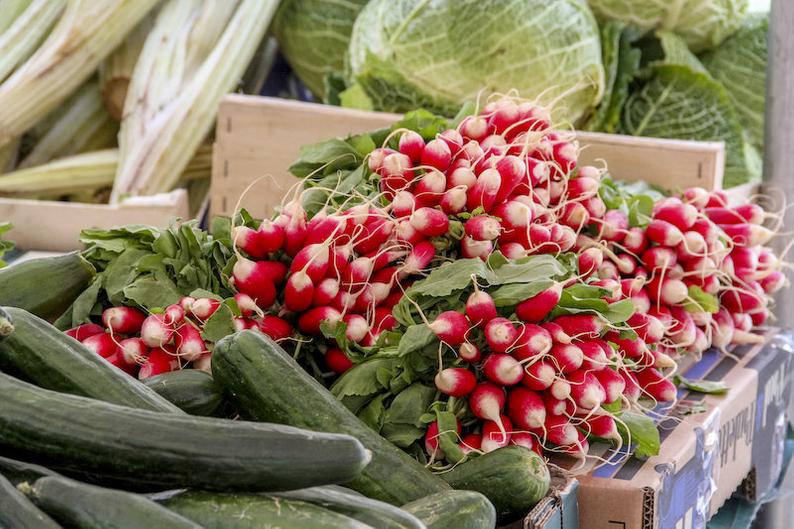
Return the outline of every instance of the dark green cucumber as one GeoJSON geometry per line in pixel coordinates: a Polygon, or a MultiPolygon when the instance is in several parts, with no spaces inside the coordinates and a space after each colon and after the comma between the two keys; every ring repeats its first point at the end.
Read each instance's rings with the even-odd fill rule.
{"type": "Polygon", "coordinates": [[[202,529],[202,526],[173,512],[159,504],[140,495],[128,492],[103,488],[78,482],[64,477],[46,477],[38,480],[32,485],[23,489],[36,506],[65,527],[84,529],[123,529],[146,528],[190,529],[202,529]]]}
{"type": "Polygon", "coordinates": [[[358,441],[347,435],[312,432],[287,426],[191,416],[184,414],[168,414],[120,406],[92,399],[48,391],[0,373],[0,452],[19,459],[35,461],[59,472],[93,482],[138,490],[160,490],[185,487],[215,490],[239,490],[262,491],[290,490],[351,480],[369,461],[369,454],[358,441]]]}
{"type": "Polygon", "coordinates": [[[126,406],[164,412],[184,414],[179,408],[140,382],[112,365],[74,339],[66,335],[45,321],[22,309],[7,307],[7,311],[14,320],[15,331],[0,343],[0,370],[13,374],[46,389],[88,397],[126,406]]]}
{"type": "Polygon", "coordinates": [[[426,529],[424,523],[414,516],[399,508],[387,503],[367,498],[357,493],[335,486],[325,486],[280,493],[275,494],[279,497],[308,502],[355,519],[379,529],[426,529]]]}
{"type": "Polygon", "coordinates": [[[428,529],[493,529],[496,525],[496,513],[493,505],[484,495],[477,492],[464,490],[455,490],[434,494],[403,506],[402,508],[423,521],[428,529]]]}
{"type": "Polygon", "coordinates": [[[508,446],[466,461],[440,476],[456,489],[463,489],[476,491],[486,495],[494,505],[500,520],[511,520],[527,514],[548,492],[550,484],[550,477],[548,469],[543,460],[532,451],[520,446],[508,446]]]}
{"type": "Polygon", "coordinates": [[[307,502],[254,494],[215,494],[198,491],[188,491],[168,498],[162,502],[167,508],[202,525],[206,529],[376,529],[357,520],[307,502]]]}
{"type": "Polygon", "coordinates": [[[64,255],[30,260],[0,269],[0,305],[22,308],[40,317],[50,320],[57,317],[71,305],[78,296],[89,286],[95,275],[95,268],[77,252],[64,255]]]}
{"type": "Polygon", "coordinates": [[[414,459],[382,437],[362,422],[321,385],[302,369],[289,355],[267,336],[253,331],[242,331],[226,337],[217,343],[212,358],[212,369],[215,379],[229,391],[238,410],[246,416],[262,421],[270,421],[314,430],[344,433],[354,436],[372,453],[372,460],[360,476],[345,484],[369,497],[396,505],[400,505],[439,491],[449,490],[449,486],[414,459]]]}
{"type": "Polygon", "coordinates": [[[195,369],[184,369],[165,373],[144,379],[143,383],[164,398],[184,411],[192,415],[207,416],[213,416],[222,408],[224,399],[223,390],[213,379],[211,375],[203,371],[195,369]]]}
{"type": "Polygon", "coordinates": [[[25,482],[33,482],[42,477],[51,476],[58,476],[57,473],[39,465],[0,456],[0,474],[4,476],[15,485],[25,482]]]}
{"type": "Polygon", "coordinates": [[[5,529],[60,529],[59,525],[48,516],[42,512],[20,491],[7,479],[0,474],[0,528],[5,529]]]}
{"type": "Polygon", "coordinates": [[[2,307],[0,307],[0,340],[1,340],[10,335],[14,330],[13,322],[10,314],[2,307]]]}

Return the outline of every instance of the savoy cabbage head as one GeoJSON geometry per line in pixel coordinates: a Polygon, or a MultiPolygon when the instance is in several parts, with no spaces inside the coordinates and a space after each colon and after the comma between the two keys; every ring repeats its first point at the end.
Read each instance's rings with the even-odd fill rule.
{"type": "Polygon", "coordinates": [[[343,78],[348,45],[354,21],[368,0],[282,0],[274,22],[274,31],[282,52],[292,68],[307,87],[316,95],[320,97],[324,96],[328,76],[343,78]]]}
{"type": "Polygon", "coordinates": [[[349,53],[351,81],[361,88],[376,109],[400,112],[416,108],[425,108],[446,115],[453,115],[463,102],[492,93],[506,93],[513,90],[523,97],[538,98],[543,104],[552,104],[556,119],[574,122],[585,115],[600,102],[605,87],[599,31],[595,20],[584,0],[370,0],[354,24],[349,53]]]}
{"type": "Polygon", "coordinates": [[[722,42],[739,28],[748,8],[748,0],[587,0],[597,17],[613,20],[619,20],[644,29],[659,29],[676,33],[684,39],[692,51],[697,52],[713,48],[722,42]]]}

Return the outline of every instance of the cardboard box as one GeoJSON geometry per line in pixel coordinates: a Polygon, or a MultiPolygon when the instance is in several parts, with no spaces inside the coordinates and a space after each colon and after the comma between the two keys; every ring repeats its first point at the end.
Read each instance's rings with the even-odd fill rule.
{"type": "Polygon", "coordinates": [[[790,336],[770,334],[766,344],[736,347],[728,355],[711,350],[685,371],[685,377],[694,380],[722,380],[731,388],[725,396],[679,391],[679,404],[671,410],[656,410],[667,414],[659,423],[662,441],[660,454],[644,461],[615,456],[604,450],[602,454],[612,461],[580,477],[578,498],[580,529],[694,529],[704,527],[707,520],[737,491],[753,502],[773,486],[781,470],[786,423],[785,411],[788,404],[792,369],[792,348],[790,336]],[[703,413],[683,415],[684,410],[701,405],[707,407],[703,413]]]}
{"type": "MultiPolygon", "coordinates": [[[[264,97],[229,95],[222,101],[219,110],[214,149],[211,197],[211,215],[232,215],[239,203],[256,217],[269,216],[288,190],[299,183],[287,170],[297,158],[301,146],[332,138],[386,127],[400,119],[400,115],[347,109],[324,105],[264,97]]],[[[671,190],[696,185],[711,189],[721,188],[724,165],[724,145],[720,142],[702,142],[658,139],[585,132],[578,132],[577,137],[582,149],[580,163],[601,165],[605,159],[611,174],[619,179],[631,181],[641,179],[671,190]]]]}
{"type": "Polygon", "coordinates": [[[91,228],[106,228],[127,224],[148,224],[158,226],[167,226],[172,219],[178,217],[184,219],[189,218],[188,195],[183,188],[168,193],[149,197],[135,197],[118,205],[88,204],[72,202],[44,201],[21,199],[0,198],[0,220],[11,222],[15,227],[5,236],[10,240],[14,241],[19,248],[27,250],[58,251],[70,251],[82,248],[79,238],[81,230],[91,228]]]}

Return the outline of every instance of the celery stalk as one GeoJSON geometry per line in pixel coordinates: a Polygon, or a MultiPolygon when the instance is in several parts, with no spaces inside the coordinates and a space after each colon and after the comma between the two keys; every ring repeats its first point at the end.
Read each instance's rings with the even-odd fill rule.
{"type": "Polygon", "coordinates": [[[66,0],[34,0],[12,23],[0,36],[0,82],[7,78],[17,67],[30,57],[44,39],[63,10],[66,4],[66,0]]]}
{"type": "Polygon", "coordinates": [[[58,106],[89,77],[99,64],[125,37],[156,4],[159,0],[69,0],[61,17],[47,38],[33,55],[0,85],[0,147],[21,135],[52,110],[58,106]]]}
{"type": "MultiPolygon", "coordinates": [[[[173,99],[159,109],[143,130],[136,127],[131,130],[140,134],[125,133],[126,124],[123,120],[120,138],[121,157],[111,199],[116,201],[128,194],[155,194],[172,188],[195,150],[212,129],[219,102],[224,95],[234,89],[258,47],[269,25],[278,4],[278,0],[242,0],[213,49],[189,81],[173,94],[173,99]]],[[[139,71],[137,65],[133,77],[134,85],[139,71]]]]}

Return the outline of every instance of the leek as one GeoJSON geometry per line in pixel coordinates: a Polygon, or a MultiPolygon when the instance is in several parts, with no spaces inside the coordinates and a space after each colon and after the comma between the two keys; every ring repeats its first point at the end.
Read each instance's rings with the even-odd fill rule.
{"type": "Polygon", "coordinates": [[[0,146],[4,145],[21,135],[65,100],[89,77],[103,59],[109,54],[158,2],[158,0],[69,0],[60,19],[39,49],[0,86],[0,146]]]}
{"type": "Polygon", "coordinates": [[[0,37],[25,10],[33,0],[0,0],[0,37]]]}
{"type": "MultiPolygon", "coordinates": [[[[7,78],[16,68],[30,57],[45,38],[66,5],[66,0],[33,0],[0,35],[0,82],[7,78]]],[[[2,10],[7,9],[3,3],[2,10]]]]}
{"type": "MultiPolygon", "coordinates": [[[[148,39],[135,70],[125,106],[125,114],[120,135],[120,161],[111,199],[116,201],[129,194],[154,194],[172,189],[196,149],[212,129],[219,102],[225,94],[234,89],[261,42],[277,7],[279,0],[242,0],[209,54],[183,86],[173,87],[168,96],[172,98],[155,111],[150,119],[142,120],[139,115],[127,122],[128,103],[132,103],[136,93],[149,94],[148,76],[150,72],[140,67],[148,54],[152,34],[148,39]],[[146,90],[138,91],[140,85],[146,86],[146,90]]],[[[174,60],[176,66],[189,71],[189,62],[174,60]]],[[[182,0],[172,0],[160,13],[161,18],[171,5],[182,0]]],[[[190,57],[198,59],[200,54],[194,53],[190,57]]]]}

